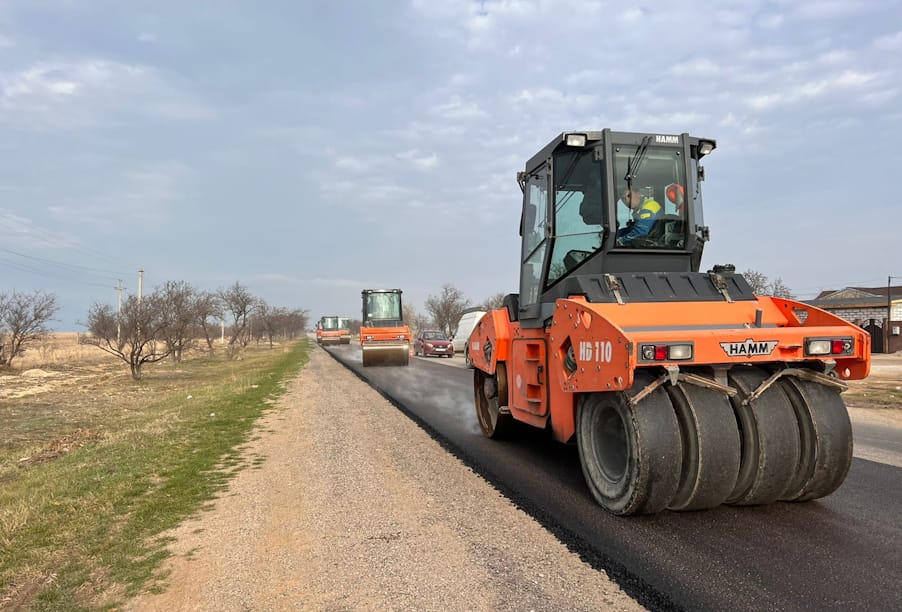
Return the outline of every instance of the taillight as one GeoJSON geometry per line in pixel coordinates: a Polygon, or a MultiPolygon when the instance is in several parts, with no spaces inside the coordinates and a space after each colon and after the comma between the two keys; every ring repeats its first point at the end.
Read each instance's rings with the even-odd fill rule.
{"type": "Polygon", "coordinates": [[[851,355],[854,350],[854,340],[851,338],[805,338],[805,354],[809,356],[836,356],[851,355]]]}
{"type": "Polygon", "coordinates": [[[660,344],[641,344],[639,347],[639,356],[642,361],[684,361],[693,359],[693,343],[676,343],[666,344],[662,343],[660,344]]]}

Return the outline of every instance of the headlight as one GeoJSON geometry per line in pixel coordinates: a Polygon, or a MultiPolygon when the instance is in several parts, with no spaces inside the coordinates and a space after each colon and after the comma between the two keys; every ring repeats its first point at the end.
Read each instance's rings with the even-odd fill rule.
{"type": "Polygon", "coordinates": [[[565,135],[565,142],[567,146],[578,147],[585,147],[587,140],[586,134],[576,133],[571,133],[565,135]]]}

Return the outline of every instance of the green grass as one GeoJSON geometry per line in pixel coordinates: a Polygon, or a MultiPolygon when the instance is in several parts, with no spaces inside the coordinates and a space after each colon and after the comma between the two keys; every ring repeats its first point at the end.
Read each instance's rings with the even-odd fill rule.
{"type": "Polygon", "coordinates": [[[17,443],[0,448],[0,535],[0,603],[40,610],[111,609],[160,577],[160,565],[167,555],[161,534],[202,509],[238,470],[261,463],[260,457],[241,460],[241,451],[256,420],[272,406],[266,401],[280,394],[287,378],[307,362],[309,347],[305,340],[284,350],[246,351],[239,362],[213,358],[195,359],[181,364],[148,371],[145,380],[137,384],[116,380],[122,391],[118,401],[104,401],[67,419],[68,411],[37,410],[32,422],[26,407],[0,415],[17,434],[17,443]],[[10,468],[24,452],[46,442],[46,438],[79,428],[103,434],[57,457],[19,469],[10,468]]]}

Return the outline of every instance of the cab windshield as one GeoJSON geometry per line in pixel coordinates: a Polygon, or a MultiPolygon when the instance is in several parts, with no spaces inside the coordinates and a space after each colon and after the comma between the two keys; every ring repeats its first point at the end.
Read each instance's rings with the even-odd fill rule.
{"type": "Polygon", "coordinates": [[[338,317],[324,317],[322,320],[322,329],[326,331],[333,331],[339,329],[338,321],[338,317]]]}
{"type": "Polygon", "coordinates": [[[366,317],[368,321],[400,322],[402,318],[401,313],[401,298],[400,294],[394,293],[369,293],[366,298],[366,317]]]}
{"type": "Polygon", "coordinates": [[[688,198],[687,194],[686,165],[682,149],[674,147],[661,147],[649,146],[643,150],[633,145],[614,145],[613,173],[615,178],[616,212],[616,246],[626,248],[681,249],[685,246],[688,198]]]}

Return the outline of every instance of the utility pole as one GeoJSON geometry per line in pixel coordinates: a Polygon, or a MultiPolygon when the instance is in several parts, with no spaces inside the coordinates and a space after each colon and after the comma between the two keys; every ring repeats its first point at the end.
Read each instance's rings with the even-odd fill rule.
{"type": "Polygon", "coordinates": [[[122,292],[124,289],[121,278],[118,281],[118,286],[114,287],[118,292],[117,322],[117,346],[121,346],[121,318],[122,296],[122,292]]]}
{"type": "Polygon", "coordinates": [[[142,299],[143,275],[143,268],[138,271],[138,278],[137,301],[140,306],[142,299]]]}
{"type": "Polygon", "coordinates": [[[892,352],[890,348],[892,325],[891,326],[892,320],[892,279],[901,277],[888,276],[887,287],[887,321],[885,327],[885,344],[884,351],[888,353],[892,352]]]}

